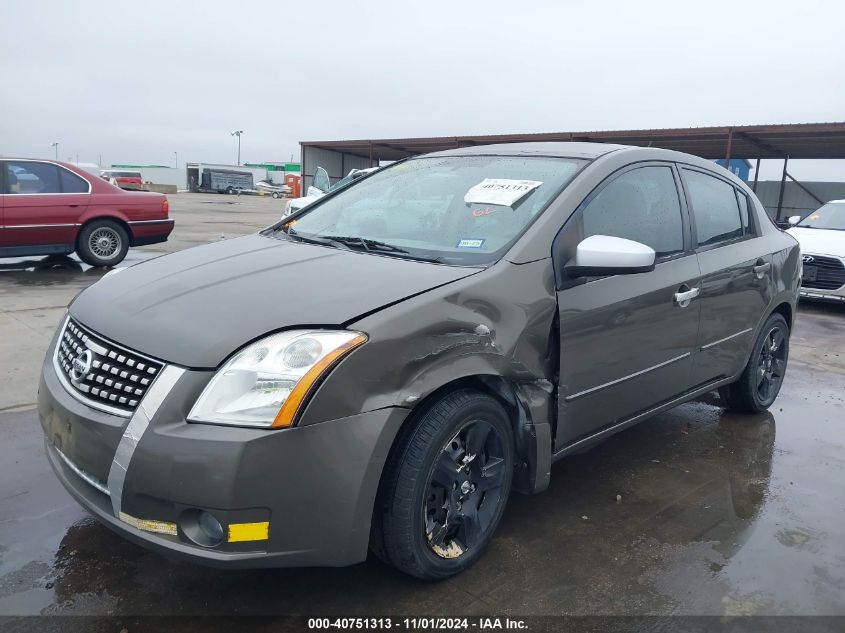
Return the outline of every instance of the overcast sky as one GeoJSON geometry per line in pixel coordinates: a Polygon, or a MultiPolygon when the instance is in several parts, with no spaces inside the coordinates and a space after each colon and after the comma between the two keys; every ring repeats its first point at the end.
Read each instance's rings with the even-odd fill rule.
{"type": "MultiPolygon", "coordinates": [[[[59,141],[59,158],[97,163],[171,164],[184,161],[235,162],[237,143],[229,132],[243,129],[242,161],[298,161],[300,140],[564,131],[835,121],[845,120],[845,2],[752,2],[546,1],[395,1],[297,2],[236,0],[100,2],[56,0],[0,0],[0,155],[53,156],[52,142],[59,141]]],[[[795,161],[790,172],[807,180],[845,180],[845,161],[795,161]]],[[[763,178],[780,178],[779,163],[770,163],[761,170],[763,178]]]]}

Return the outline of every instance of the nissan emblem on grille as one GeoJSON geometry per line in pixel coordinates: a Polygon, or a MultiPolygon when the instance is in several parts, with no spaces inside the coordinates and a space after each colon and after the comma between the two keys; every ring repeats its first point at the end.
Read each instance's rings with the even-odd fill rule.
{"type": "Polygon", "coordinates": [[[84,379],[90,371],[93,363],[93,352],[89,349],[87,349],[75,358],[73,360],[71,364],[72,366],[70,376],[73,382],[78,382],[84,379]]]}
{"type": "Polygon", "coordinates": [[[125,416],[132,414],[163,367],[162,363],[125,348],[98,335],[69,318],[57,343],[54,360],[56,368],[65,380],[65,387],[78,398],[90,406],[113,414],[125,416]]]}

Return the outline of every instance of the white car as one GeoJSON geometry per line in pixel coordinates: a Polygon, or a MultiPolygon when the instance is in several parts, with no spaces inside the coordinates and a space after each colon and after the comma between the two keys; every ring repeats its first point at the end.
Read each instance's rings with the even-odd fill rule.
{"type": "Polygon", "coordinates": [[[318,167],[315,172],[313,181],[306,191],[306,196],[289,200],[286,204],[282,216],[285,217],[300,210],[323,196],[327,193],[339,190],[354,181],[379,169],[379,167],[375,167],[362,169],[353,169],[343,178],[331,186],[327,171],[323,167],[318,167]]]}
{"type": "Polygon", "coordinates": [[[834,200],[802,219],[799,215],[788,218],[791,228],[787,231],[800,242],[803,264],[800,297],[841,300],[845,302],[845,200],[834,200]]]}

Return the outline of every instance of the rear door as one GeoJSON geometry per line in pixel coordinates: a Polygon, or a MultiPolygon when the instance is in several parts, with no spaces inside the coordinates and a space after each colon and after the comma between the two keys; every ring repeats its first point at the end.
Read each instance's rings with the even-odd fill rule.
{"type": "Polygon", "coordinates": [[[592,235],[609,235],[634,240],[652,247],[657,253],[656,269],[652,272],[568,280],[559,272],[558,297],[561,348],[558,388],[558,426],[555,443],[558,450],[603,429],[611,427],[666,401],[689,389],[692,359],[699,328],[699,303],[677,299],[676,295],[697,287],[700,275],[675,167],[669,163],[651,162],[630,166],[609,177],[574,213],[555,241],[555,266],[558,271],[573,256],[578,242],[592,235]]]}
{"type": "Polygon", "coordinates": [[[772,297],[772,257],[755,224],[748,197],[729,180],[707,170],[682,165],[680,170],[691,214],[693,233],[702,278],[697,299],[701,310],[701,324],[693,369],[693,381],[698,384],[733,375],[741,370],[748,360],[756,328],[772,297]]]}
{"type": "Polygon", "coordinates": [[[79,218],[88,206],[90,186],[84,179],[54,163],[37,161],[5,160],[4,165],[4,175],[6,183],[6,192],[4,204],[5,245],[23,247],[41,245],[74,245],[79,226],[79,218]]]}

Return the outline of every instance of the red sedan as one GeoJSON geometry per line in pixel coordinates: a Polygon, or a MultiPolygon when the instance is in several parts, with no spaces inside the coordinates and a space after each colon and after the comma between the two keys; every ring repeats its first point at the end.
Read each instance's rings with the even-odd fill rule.
{"type": "Polygon", "coordinates": [[[124,191],[96,176],[67,163],[49,160],[18,159],[0,158],[0,257],[71,254],[74,250],[83,261],[93,266],[114,266],[124,259],[129,247],[165,242],[174,226],[166,196],[157,193],[124,191]]]}

